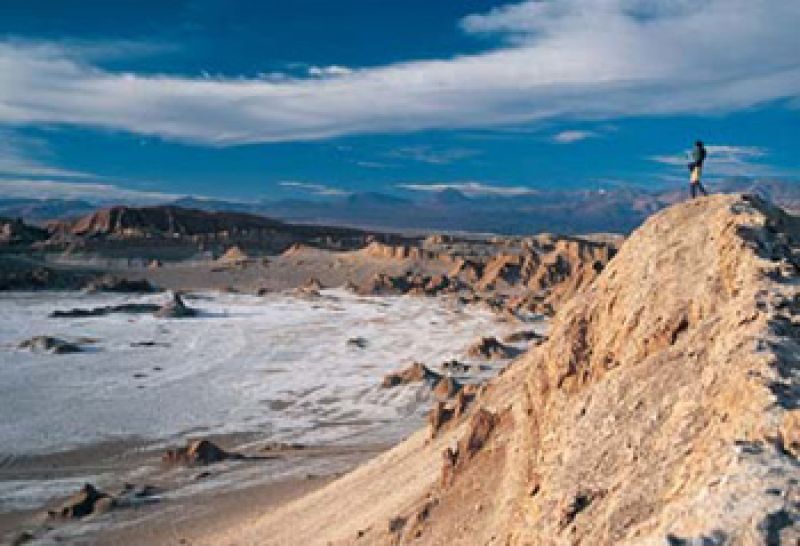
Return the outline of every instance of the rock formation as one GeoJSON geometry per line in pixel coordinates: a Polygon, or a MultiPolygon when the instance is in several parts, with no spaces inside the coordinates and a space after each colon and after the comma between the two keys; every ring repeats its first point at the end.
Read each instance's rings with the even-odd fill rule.
{"type": "Polygon", "coordinates": [[[237,529],[234,542],[211,536],[214,544],[255,543],[267,537],[276,543],[397,544],[505,544],[513,546],[794,545],[800,540],[800,409],[800,378],[797,355],[800,351],[800,221],[754,197],[713,196],[674,206],[650,218],[624,244],[609,265],[556,312],[547,341],[531,350],[491,383],[461,418],[449,417],[433,437],[423,430],[392,450],[319,491],[269,513],[253,524],[237,529]],[[341,501],[346,498],[347,516],[341,514],[341,501]]]}
{"type": "Polygon", "coordinates": [[[178,292],[171,293],[169,301],[156,310],[154,314],[156,317],[163,318],[183,318],[197,316],[197,311],[196,310],[187,306],[178,292]]]}
{"type": "Polygon", "coordinates": [[[517,355],[520,352],[514,348],[502,343],[494,337],[483,337],[471,346],[470,346],[467,353],[470,357],[490,360],[499,359],[507,359],[517,355]]]}
{"type": "Polygon", "coordinates": [[[408,367],[402,370],[395,372],[391,372],[384,377],[382,383],[382,388],[387,388],[414,383],[425,382],[431,386],[434,386],[441,379],[441,375],[431,370],[420,362],[415,362],[408,367]]]}
{"type": "Polygon", "coordinates": [[[285,227],[283,223],[263,217],[249,214],[232,212],[214,212],[170,206],[140,207],[116,206],[99,210],[72,221],[61,221],[51,222],[48,227],[51,233],[63,233],[72,235],[113,236],[121,238],[128,238],[158,235],[189,235],[230,232],[240,230],[285,227]]]}
{"type": "Polygon", "coordinates": [[[144,303],[125,303],[111,306],[104,306],[85,309],[83,308],[75,308],[67,310],[56,310],[47,315],[51,318],[79,318],[103,316],[110,314],[117,313],[137,314],[138,313],[155,313],[160,311],[165,306],[160,306],[156,304],[144,303]]]}
{"type": "Polygon", "coordinates": [[[65,501],[56,509],[48,511],[48,516],[52,519],[81,519],[88,516],[98,516],[117,508],[136,506],[156,502],[160,499],[156,496],[158,491],[155,487],[147,485],[141,486],[126,483],[117,494],[109,494],[99,490],[91,484],[86,483],[80,490],[65,501]]]}
{"type": "Polygon", "coordinates": [[[234,245],[226,250],[223,255],[218,258],[216,262],[229,265],[236,265],[244,263],[250,260],[250,256],[240,247],[238,245],[234,245]]]}
{"type": "Polygon", "coordinates": [[[228,452],[222,449],[212,442],[204,439],[187,441],[186,446],[167,451],[162,458],[163,462],[169,464],[180,464],[192,466],[197,465],[207,465],[232,459],[241,459],[243,455],[228,452]]]}
{"type": "Polygon", "coordinates": [[[80,491],[68,499],[58,509],[47,512],[51,518],[68,519],[78,519],[103,511],[103,506],[112,498],[107,494],[98,490],[92,485],[88,483],[82,487],[80,491]]]}
{"type": "Polygon", "coordinates": [[[520,331],[514,332],[504,337],[503,340],[506,343],[511,343],[530,342],[541,343],[545,338],[544,336],[533,330],[522,330],[520,331]]]}
{"type": "Polygon", "coordinates": [[[27,350],[38,353],[65,354],[82,352],[82,348],[78,345],[59,338],[48,336],[36,336],[18,343],[18,349],[27,350]]]}

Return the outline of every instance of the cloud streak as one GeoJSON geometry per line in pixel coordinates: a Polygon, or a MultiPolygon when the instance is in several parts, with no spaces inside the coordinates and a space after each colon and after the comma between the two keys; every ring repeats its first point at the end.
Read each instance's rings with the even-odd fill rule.
{"type": "Polygon", "coordinates": [[[400,184],[396,187],[410,191],[425,192],[439,192],[447,190],[456,190],[470,197],[485,196],[503,196],[508,197],[537,194],[536,190],[526,187],[501,186],[485,184],[485,183],[473,181],[465,181],[463,182],[441,183],[408,183],[400,184]]]}
{"type": "MultiPolygon", "coordinates": [[[[769,152],[766,148],[752,146],[722,145],[706,145],[708,156],[705,170],[707,175],[714,177],[743,176],[763,177],[768,176],[781,176],[788,173],[767,163],[769,152]]],[[[660,164],[685,170],[690,160],[690,150],[678,154],[653,156],[648,159],[660,164]]]]}
{"type": "Polygon", "coordinates": [[[130,132],[207,145],[220,145],[317,139],[349,134],[488,127],[561,118],[602,119],[643,115],[696,114],[731,111],[778,99],[792,99],[800,95],[800,45],[796,28],[800,22],[800,3],[766,0],[561,0],[557,2],[529,1],[466,18],[461,24],[468,33],[495,33],[506,39],[506,46],[484,53],[430,61],[414,61],[366,69],[322,69],[307,77],[281,80],[204,78],[144,75],[106,71],[63,44],[0,43],[0,123],[11,125],[70,124],[130,132]]]}
{"type": "Polygon", "coordinates": [[[0,195],[5,198],[52,199],[68,199],[83,200],[94,203],[127,202],[141,204],[151,204],[168,202],[185,196],[171,193],[144,191],[123,188],[113,184],[88,182],[74,182],[58,180],[34,179],[0,179],[0,195]]]}
{"type": "Polygon", "coordinates": [[[395,149],[385,154],[386,157],[412,160],[417,162],[435,165],[448,165],[458,161],[479,155],[479,150],[463,148],[455,148],[437,149],[430,146],[423,146],[408,146],[395,149]]]}
{"type": "Polygon", "coordinates": [[[283,181],[278,183],[279,186],[297,190],[315,195],[324,196],[346,196],[351,194],[351,192],[323,184],[294,181],[283,181]]]}
{"type": "Polygon", "coordinates": [[[598,136],[596,132],[583,130],[565,130],[554,135],[553,139],[556,143],[563,144],[569,144],[593,138],[598,136]]]}

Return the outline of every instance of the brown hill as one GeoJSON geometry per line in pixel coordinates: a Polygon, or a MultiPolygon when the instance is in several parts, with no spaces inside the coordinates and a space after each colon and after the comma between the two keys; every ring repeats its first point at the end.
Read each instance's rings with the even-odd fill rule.
{"type": "Polygon", "coordinates": [[[715,196],[671,207],[651,218],[633,234],[598,278],[561,308],[552,322],[549,340],[517,361],[476,399],[462,417],[455,417],[431,438],[431,431],[421,431],[400,445],[321,490],[264,515],[260,520],[207,537],[206,544],[310,544],[699,545],[794,545],[800,538],[800,375],[798,371],[800,304],[797,287],[800,271],[800,227],[797,220],[759,200],[728,196],[715,196]]]}
{"type": "Polygon", "coordinates": [[[255,215],[233,212],[213,212],[170,206],[140,207],[116,206],[99,210],[74,220],[55,221],[48,224],[51,233],[66,233],[74,235],[101,235],[123,237],[138,237],[150,235],[192,235],[266,229],[272,229],[287,226],[281,222],[255,215]]]}

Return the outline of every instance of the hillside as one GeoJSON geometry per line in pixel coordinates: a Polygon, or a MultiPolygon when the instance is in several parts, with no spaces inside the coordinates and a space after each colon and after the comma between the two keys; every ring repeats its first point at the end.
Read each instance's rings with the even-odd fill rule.
{"type": "Polygon", "coordinates": [[[42,246],[49,250],[67,250],[72,254],[99,254],[107,256],[148,258],[174,260],[187,259],[206,253],[218,256],[234,244],[257,254],[281,252],[295,243],[312,244],[323,248],[338,249],[360,248],[369,235],[363,231],[339,227],[290,224],[260,215],[234,211],[212,211],[170,206],[134,207],[120,205],[96,210],[89,214],[66,220],[54,220],[46,224],[50,237],[42,246]]]}
{"type": "Polygon", "coordinates": [[[285,224],[270,219],[249,214],[233,212],[212,212],[171,206],[145,207],[139,208],[123,206],[117,206],[98,210],[73,220],[55,221],[48,225],[51,232],[85,236],[92,235],[101,235],[121,237],[128,237],[154,235],[192,235],[265,229],[273,229],[286,226],[285,224]]]}
{"type": "Polygon", "coordinates": [[[524,355],[473,400],[461,395],[452,406],[439,407],[429,428],[321,490],[249,522],[205,538],[204,544],[315,544],[702,545],[795,545],[800,537],[800,380],[798,376],[800,233],[797,219],[756,198],[717,196],[676,205],[652,217],[629,238],[596,281],[560,308],[552,323],[548,341],[524,355]]]}

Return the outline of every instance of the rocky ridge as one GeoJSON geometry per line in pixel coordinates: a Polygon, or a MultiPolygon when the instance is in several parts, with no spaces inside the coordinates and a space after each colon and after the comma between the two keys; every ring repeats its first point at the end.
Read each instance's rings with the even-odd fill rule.
{"type": "Polygon", "coordinates": [[[210,536],[207,544],[277,543],[338,544],[681,545],[795,545],[800,539],[800,376],[797,372],[800,336],[800,299],[796,293],[800,270],[800,222],[758,198],[715,196],[674,206],[652,217],[624,243],[619,253],[599,275],[560,308],[551,325],[548,340],[521,357],[477,394],[465,411],[463,403],[434,408],[436,431],[422,431],[388,452],[323,489],[263,516],[258,522],[210,536]],[[347,499],[348,517],[341,517],[341,498],[347,499]]]}

